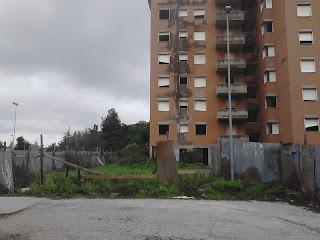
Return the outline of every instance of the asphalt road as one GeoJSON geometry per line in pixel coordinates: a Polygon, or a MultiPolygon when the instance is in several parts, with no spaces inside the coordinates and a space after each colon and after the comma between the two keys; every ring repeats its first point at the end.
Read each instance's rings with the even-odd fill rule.
{"type": "MultiPolygon", "coordinates": [[[[68,200],[26,199],[33,206],[28,208],[22,204],[24,201],[20,199],[19,203],[25,209],[15,214],[0,216],[0,240],[61,240],[65,239],[70,240],[108,239],[123,240],[133,239],[144,240],[192,240],[235,239],[248,240],[297,239],[320,240],[320,214],[282,203],[250,202],[206,201],[154,200],[106,200],[100,199],[90,200],[84,199],[68,200]]],[[[17,200],[1,198],[0,201],[2,212],[4,212],[6,201],[11,203],[17,200]]],[[[17,210],[18,204],[13,204],[17,210]]]]}

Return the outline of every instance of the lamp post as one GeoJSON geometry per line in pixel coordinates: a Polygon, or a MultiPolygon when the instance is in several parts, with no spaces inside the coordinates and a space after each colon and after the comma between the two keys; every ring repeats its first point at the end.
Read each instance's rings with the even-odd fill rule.
{"type": "Polygon", "coordinates": [[[14,102],[12,102],[15,107],[15,113],[14,122],[13,141],[12,152],[14,149],[15,143],[15,139],[16,125],[16,119],[17,113],[18,103],[14,102]]]}
{"type": "Polygon", "coordinates": [[[228,103],[229,123],[229,131],[230,161],[230,165],[231,179],[234,180],[234,154],[233,135],[233,131],[232,112],[232,98],[231,79],[231,75],[230,56],[230,38],[229,19],[229,15],[232,10],[232,6],[225,6],[224,10],[226,14],[227,24],[227,55],[228,75],[228,103]]]}

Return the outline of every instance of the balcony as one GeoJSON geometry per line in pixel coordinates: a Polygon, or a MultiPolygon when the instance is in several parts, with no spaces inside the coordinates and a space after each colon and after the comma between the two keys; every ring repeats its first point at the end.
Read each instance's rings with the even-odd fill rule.
{"type": "MultiPolygon", "coordinates": [[[[241,59],[239,60],[232,59],[231,58],[230,63],[231,72],[243,72],[246,68],[246,61],[241,59]]],[[[228,60],[226,59],[222,59],[224,60],[218,60],[217,67],[217,72],[220,73],[227,73],[228,69],[228,60]]]]}
{"type": "MultiPolygon", "coordinates": [[[[232,11],[229,15],[229,26],[232,27],[238,27],[242,25],[245,19],[245,12],[241,11],[232,11]]],[[[220,11],[216,12],[216,26],[221,27],[226,27],[227,22],[226,13],[223,11],[220,11]]]]}
{"type": "MultiPolygon", "coordinates": [[[[233,84],[231,85],[231,89],[232,95],[242,95],[247,94],[248,90],[247,88],[247,84],[244,84],[240,83],[238,84],[233,84]]],[[[228,84],[218,84],[217,87],[216,92],[218,96],[227,96],[228,94],[228,84]]]]}
{"type": "Polygon", "coordinates": [[[225,5],[223,6],[230,5],[241,4],[242,2],[242,0],[215,0],[216,5],[225,5]]]}
{"type": "MultiPolygon", "coordinates": [[[[245,44],[246,43],[246,39],[245,36],[230,36],[230,49],[238,49],[242,48],[245,44]]],[[[226,50],[227,48],[227,36],[218,36],[217,39],[216,45],[216,49],[221,50],[226,50]]]]}
{"type": "MultiPolygon", "coordinates": [[[[248,119],[248,110],[237,110],[233,109],[232,112],[232,119],[235,120],[240,121],[244,121],[248,119]]],[[[229,117],[229,113],[228,109],[223,109],[225,110],[219,110],[217,114],[217,117],[219,121],[228,121],[229,117]]]]}

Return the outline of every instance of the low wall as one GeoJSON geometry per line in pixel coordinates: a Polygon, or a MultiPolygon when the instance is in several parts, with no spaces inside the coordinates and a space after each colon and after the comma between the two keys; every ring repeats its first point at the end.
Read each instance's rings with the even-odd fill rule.
{"type": "Polygon", "coordinates": [[[0,150],[0,184],[7,188],[11,192],[15,191],[14,190],[13,175],[12,169],[12,165],[11,152],[9,151],[0,150]]]}

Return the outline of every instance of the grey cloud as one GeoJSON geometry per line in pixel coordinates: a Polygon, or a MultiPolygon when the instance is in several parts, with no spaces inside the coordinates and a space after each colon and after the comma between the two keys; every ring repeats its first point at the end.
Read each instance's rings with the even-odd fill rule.
{"type": "Polygon", "coordinates": [[[0,140],[11,134],[12,130],[13,106],[10,105],[13,100],[19,101],[18,130],[32,137],[37,136],[39,132],[47,132],[53,140],[70,126],[75,130],[82,129],[100,121],[100,117],[111,107],[117,108],[123,121],[130,122],[141,120],[148,120],[149,114],[148,100],[149,94],[149,11],[146,0],[136,0],[114,1],[108,0],[0,0],[0,27],[1,31],[0,48],[0,140]]]}

